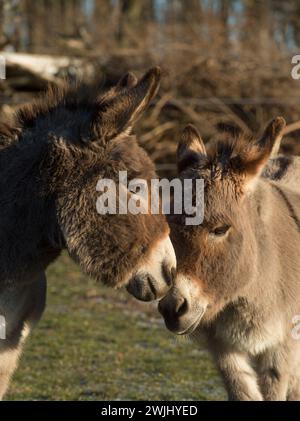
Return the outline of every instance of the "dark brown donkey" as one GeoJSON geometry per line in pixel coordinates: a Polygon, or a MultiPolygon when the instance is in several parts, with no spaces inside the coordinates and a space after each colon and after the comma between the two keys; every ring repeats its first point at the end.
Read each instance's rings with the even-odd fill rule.
{"type": "Polygon", "coordinates": [[[300,186],[295,183],[300,173],[299,158],[280,157],[267,161],[277,148],[285,122],[282,118],[277,118],[268,125],[260,140],[250,139],[240,134],[225,133],[220,139],[205,147],[196,129],[192,125],[186,128],[178,148],[178,170],[181,178],[204,178],[204,219],[202,224],[197,226],[185,226],[184,217],[174,216],[171,221],[171,237],[177,257],[177,275],[174,287],[160,303],[159,308],[169,329],[178,334],[187,334],[197,341],[201,333],[205,334],[222,376],[230,399],[235,400],[283,400],[300,398],[300,343],[292,337],[293,317],[300,313],[300,186]]]}
{"type": "MultiPolygon", "coordinates": [[[[22,109],[17,114],[14,127],[2,126],[0,136],[0,316],[5,318],[6,339],[0,338],[0,398],[4,394],[16,365],[25,338],[44,310],[46,288],[45,269],[65,248],[86,273],[112,287],[124,286],[139,299],[148,300],[160,297],[166,293],[170,283],[170,274],[176,263],[174,251],[169,238],[169,229],[163,215],[139,214],[100,215],[95,207],[99,194],[95,189],[100,178],[108,178],[118,183],[119,171],[127,171],[129,180],[137,177],[148,181],[156,177],[153,164],[145,152],[139,147],[135,137],[130,135],[130,129],[157,92],[160,79],[160,70],[154,67],[139,81],[131,74],[125,76],[116,87],[103,94],[91,89],[89,93],[83,87],[74,89],[69,87],[49,91],[44,99],[22,109]]],[[[134,193],[127,191],[128,197],[134,193]]]]}

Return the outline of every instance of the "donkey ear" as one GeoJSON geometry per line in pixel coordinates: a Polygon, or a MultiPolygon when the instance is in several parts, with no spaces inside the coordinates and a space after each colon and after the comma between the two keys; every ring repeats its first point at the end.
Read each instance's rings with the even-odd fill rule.
{"type": "Polygon", "coordinates": [[[178,144],[177,151],[177,165],[179,173],[189,166],[196,162],[198,162],[202,159],[206,157],[206,151],[204,143],[196,127],[189,123],[184,129],[180,140],[178,144]]]}
{"type": "Polygon", "coordinates": [[[282,117],[277,117],[270,122],[267,126],[263,134],[263,135],[259,141],[259,145],[264,148],[265,147],[269,151],[270,149],[269,157],[275,156],[278,152],[280,147],[281,140],[283,135],[284,128],[286,127],[286,120],[282,117]]]}
{"type": "Polygon", "coordinates": [[[283,134],[283,130],[286,124],[285,120],[281,117],[277,117],[270,122],[265,129],[261,138],[257,141],[250,143],[249,147],[244,149],[239,156],[233,158],[232,163],[235,168],[244,175],[246,181],[247,189],[251,189],[262,172],[265,166],[276,150],[283,134]]]}
{"type": "Polygon", "coordinates": [[[123,89],[120,94],[102,103],[100,102],[93,124],[101,138],[107,141],[115,137],[126,130],[128,133],[133,125],[143,112],[156,94],[159,87],[161,73],[160,68],[156,67],[151,69],[136,83],[131,74],[122,78],[119,84],[127,84],[127,89],[123,89]]]}
{"type": "Polygon", "coordinates": [[[244,170],[248,176],[252,177],[260,174],[268,160],[276,151],[281,140],[286,123],[283,117],[277,117],[270,122],[265,129],[263,134],[261,138],[251,147],[245,153],[243,161],[244,170]]]}

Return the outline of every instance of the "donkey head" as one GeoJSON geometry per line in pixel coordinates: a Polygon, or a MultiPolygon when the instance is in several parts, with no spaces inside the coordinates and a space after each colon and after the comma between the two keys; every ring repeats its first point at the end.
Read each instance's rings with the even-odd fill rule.
{"type": "Polygon", "coordinates": [[[253,195],[261,195],[259,176],[277,144],[286,121],[282,118],[275,118],[267,127],[262,137],[258,140],[247,138],[241,134],[226,133],[218,140],[206,147],[196,129],[192,126],[186,127],[178,147],[178,168],[181,179],[204,179],[204,215],[203,224],[196,226],[185,225],[185,217],[173,215],[170,219],[171,239],[175,249],[177,261],[177,276],[173,287],[159,305],[159,309],[164,317],[166,325],[170,330],[178,334],[185,334],[193,332],[201,321],[205,324],[212,320],[226,305],[241,296],[254,279],[257,255],[256,232],[262,224],[253,223],[266,217],[266,210],[257,207],[257,201],[253,201],[253,195]]]}
{"type": "Polygon", "coordinates": [[[127,286],[129,292],[141,300],[151,300],[159,298],[170,288],[171,276],[176,264],[175,254],[169,236],[169,227],[162,213],[154,215],[147,213],[135,214],[117,211],[120,206],[119,194],[116,194],[116,213],[100,214],[97,210],[97,200],[100,193],[96,191],[99,180],[107,179],[111,181],[117,193],[120,189],[127,200],[137,193],[118,181],[120,172],[126,172],[128,182],[137,178],[149,183],[152,178],[156,178],[154,165],[144,150],[139,147],[135,137],[130,135],[130,130],[158,90],[160,78],[160,70],[156,68],[149,70],[139,81],[131,74],[126,75],[117,85],[104,94],[100,94],[96,91],[87,93],[83,88],[73,88],[60,89],[50,94],[47,104],[40,103],[19,112],[19,120],[34,137],[46,137],[43,160],[40,167],[45,186],[44,190],[49,202],[53,201],[61,239],[71,255],[81,266],[85,272],[107,284],[114,287],[127,286]]]}

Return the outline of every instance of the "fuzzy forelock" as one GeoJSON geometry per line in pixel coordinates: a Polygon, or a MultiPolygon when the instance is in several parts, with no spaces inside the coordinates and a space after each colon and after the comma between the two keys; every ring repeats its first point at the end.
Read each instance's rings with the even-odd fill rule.
{"type": "Polygon", "coordinates": [[[196,163],[192,163],[191,167],[196,167],[201,170],[217,169],[218,175],[226,173],[229,170],[242,170],[242,162],[246,159],[254,159],[258,151],[258,146],[252,137],[239,133],[234,136],[229,136],[228,133],[223,133],[225,134],[207,146],[207,156],[201,156],[201,160],[196,163]]]}

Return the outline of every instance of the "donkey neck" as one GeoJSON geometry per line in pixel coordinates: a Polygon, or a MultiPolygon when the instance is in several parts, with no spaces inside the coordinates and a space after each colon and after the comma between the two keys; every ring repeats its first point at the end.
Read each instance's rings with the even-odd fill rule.
{"type": "Polygon", "coordinates": [[[293,262],[297,262],[299,247],[300,249],[300,228],[299,224],[300,218],[300,194],[287,188],[279,183],[266,179],[261,179],[258,183],[252,199],[252,226],[255,237],[256,249],[256,258],[253,266],[255,269],[256,275],[247,292],[248,298],[258,305],[263,302],[272,304],[269,308],[270,312],[274,308],[279,306],[286,301],[290,293],[290,288],[295,288],[295,284],[299,282],[295,277],[296,269],[293,262]]]}
{"type": "Polygon", "coordinates": [[[55,212],[54,199],[47,194],[47,189],[40,175],[40,164],[47,154],[47,143],[33,137],[22,139],[1,150],[0,155],[0,272],[0,284],[4,282],[29,282],[38,273],[44,270],[50,262],[58,256],[62,248],[55,212]]]}

